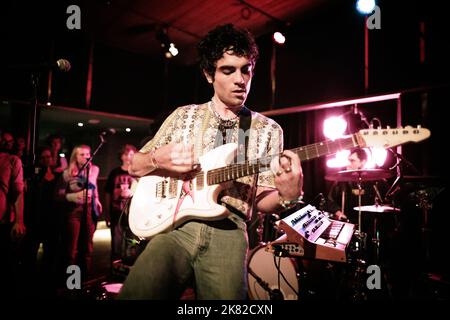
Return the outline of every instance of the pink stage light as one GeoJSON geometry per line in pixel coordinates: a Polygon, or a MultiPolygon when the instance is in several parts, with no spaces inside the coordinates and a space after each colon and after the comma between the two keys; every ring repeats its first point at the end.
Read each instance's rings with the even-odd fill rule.
{"type": "Polygon", "coordinates": [[[345,167],[349,164],[348,157],[350,155],[350,151],[348,150],[344,150],[337,153],[336,153],[335,157],[327,160],[327,167],[332,168],[338,168],[345,167]]]}
{"type": "Polygon", "coordinates": [[[387,150],[383,148],[371,148],[372,157],[372,161],[379,167],[383,165],[385,163],[387,156],[387,150]]]}
{"type": "Polygon", "coordinates": [[[338,138],[342,137],[347,127],[347,123],[345,119],[343,117],[339,116],[332,116],[332,117],[325,119],[324,123],[323,124],[323,130],[325,137],[334,140],[338,138]]]}

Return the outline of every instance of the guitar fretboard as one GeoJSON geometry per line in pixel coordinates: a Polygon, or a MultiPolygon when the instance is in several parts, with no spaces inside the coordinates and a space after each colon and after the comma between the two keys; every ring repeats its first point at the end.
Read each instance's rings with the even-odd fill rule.
{"type": "MultiPolygon", "coordinates": [[[[247,161],[241,164],[235,164],[211,170],[207,174],[207,185],[213,185],[228,181],[237,179],[242,177],[259,173],[270,170],[270,162],[276,156],[269,156],[254,160],[247,161]]],[[[302,162],[303,161],[313,159],[326,155],[334,154],[341,150],[348,149],[358,146],[356,134],[354,134],[347,137],[335,140],[327,140],[322,142],[316,143],[293,149],[290,150],[297,154],[302,162]]]]}

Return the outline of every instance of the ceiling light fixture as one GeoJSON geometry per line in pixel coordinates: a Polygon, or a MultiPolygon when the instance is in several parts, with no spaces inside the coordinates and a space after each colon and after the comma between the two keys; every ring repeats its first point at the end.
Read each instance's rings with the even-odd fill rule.
{"type": "Polygon", "coordinates": [[[168,59],[169,59],[178,55],[179,51],[176,47],[174,42],[172,42],[168,35],[168,27],[164,26],[156,33],[156,37],[157,39],[160,43],[161,47],[164,51],[164,56],[168,59]]]}

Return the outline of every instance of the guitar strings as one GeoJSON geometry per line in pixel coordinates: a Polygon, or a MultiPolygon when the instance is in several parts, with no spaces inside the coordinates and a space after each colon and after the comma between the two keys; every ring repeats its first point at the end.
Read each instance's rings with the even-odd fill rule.
{"type": "MultiPolygon", "coordinates": [[[[254,174],[259,172],[258,168],[270,168],[270,163],[274,157],[281,156],[281,153],[276,155],[263,157],[257,160],[248,160],[241,164],[235,164],[215,169],[208,171],[207,178],[207,183],[211,182],[214,184],[234,179],[235,172],[238,176],[241,171],[243,177],[244,176],[254,174]]],[[[308,159],[320,156],[319,147],[327,146],[327,150],[324,154],[329,153],[330,145],[338,145],[340,149],[345,149],[355,147],[352,137],[344,139],[336,140],[326,140],[326,141],[292,149],[291,151],[300,155],[301,158],[308,159]],[[308,155],[316,153],[316,156],[308,157],[308,155]],[[307,157],[302,157],[299,153],[303,153],[307,157]]],[[[203,176],[203,173],[199,174],[203,176]]]]}

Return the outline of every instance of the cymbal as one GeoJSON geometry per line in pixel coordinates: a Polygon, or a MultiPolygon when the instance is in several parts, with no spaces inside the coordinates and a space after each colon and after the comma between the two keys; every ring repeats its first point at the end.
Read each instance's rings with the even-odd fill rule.
{"type": "Polygon", "coordinates": [[[400,212],[400,209],[398,208],[393,207],[385,205],[367,205],[365,206],[358,207],[354,207],[354,210],[357,211],[367,212],[384,213],[393,213],[400,212]]]}
{"type": "Polygon", "coordinates": [[[383,169],[362,169],[358,170],[347,170],[339,171],[333,174],[327,175],[326,174],[325,179],[330,181],[345,182],[355,181],[356,182],[360,180],[363,181],[372,181],[384,179],[389,178],[394,176],[394,173],[391,171],[383,169]]]}

